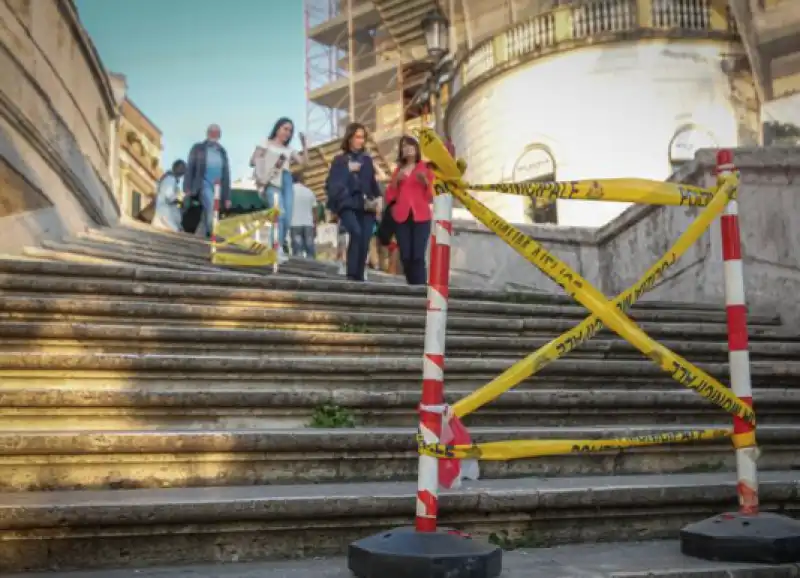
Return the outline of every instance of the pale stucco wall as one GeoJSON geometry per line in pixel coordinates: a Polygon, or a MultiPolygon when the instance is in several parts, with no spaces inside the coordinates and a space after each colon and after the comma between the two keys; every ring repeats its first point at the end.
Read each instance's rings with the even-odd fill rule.
{"type": "Polygon", "coordinates": [[[91,225],[116,223],[119,212],[111,191],[109,167],[110,121],[114,113],[114,105],[106,74],[87,35],[81,26],[72,0],[8,0],[0,3],[0,149],[0,161],[22,178],[13,181],[19,185],[4,184],[0,193],[0,200],[6,201],[15,196],[42,195],[45,208],[0,214],[0,253],[18,253],[25,244],[35,244],[43,238],[57,238],[91,225]]]}
{"type": "MultiPolygon", "coordinates": [[[[642,39],[582,47],[533,59],[473,87],[461,89],[467,93],[455,100],[448,114],[448,129],[459,155],[467,161],[467,181],[484,184],[512,179],[514,165],[529,145],[540,144],[549,148],[555,158],[557,180],[574,180],[594,178],[635,177],[663,180],[671,174],[668,152],[670,142],[678,130],[691,125],[710,137],[698,147],[750,145],[740,140],[742,98],[722,64],[741,50],[738,45],[720,40],[682,39],[642,39]]],[[[570,226],[602,226],[626,209],[626,204],[558,200],[559,224],[570,226]]],[[[480,198],[507,220],[521,223],[524,212],[523,198],[483,193],[480,198]]]]}
{"type": "MultiPolygon", "coordinates": [[[[740,220],[747,300],[750,306],[779,312],[789,323],[800,320],[800,308],[796,304],[800,288],[800,149],[796,147],[734,148],[734,159],[742,178],[739,194],[740,220]]],[[[527,224],[520,227],[573,267],[608,296],[616,295],[634,283],[667,249],[688,226],[698,210],[675,207],[634,206],[601,229],[548,227],[527,224]]],[[[454,271],[496,288],[512,287],[554,292],[563,291],[527,263],[495,236],[471,223],[455,223],[451,258],[454,271]]],[[[645,299],[724,304],[721,239],[718,219],[696,245],[689,250],[645,299]]],[[[709,186],[713,183],[715,151],[702,150],[694,162],[684,167],[669,180],[709,186]]]]}

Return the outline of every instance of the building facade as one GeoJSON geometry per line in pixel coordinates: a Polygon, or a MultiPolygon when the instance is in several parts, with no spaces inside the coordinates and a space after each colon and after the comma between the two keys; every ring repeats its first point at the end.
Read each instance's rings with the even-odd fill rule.
{"type": "MultiPolygon", "coordinates": [[[[745,57],[725,1],[667,0],[603,0],[592,3],[569,3],[544,12],[483,42],[461,61],[446,122],[453,142],[468,164],[468,181],[485,183],[516,181],[634,177],[664,180],[700,148],[757,144],[758,104],[750,75],[735,68],[745,57]]],[[[629,205],[621,203],[558,200],[555,207],[531,207],[528,198],[486,192],[481,198],[505,219],[514,222],[551,222],[563,225],[597,227],[611,221],[629,205]]]]}
{"type": "MultiPolygon", "coordinates": [[[[763,143],[764,110],[800,88],[800,14],[792,15],[793,0],[766,0],[749,4],[745,0],[454,0],[401,2],[397,0],[327,2],[330,16],[309,29],[309,45],[323,38],[339,46],[336,72],[324,76],[309,57],[310,128],[324,96],[334,114],[326,116],[330,136],[343,126],[335,122],[364,116],[389,164],[392,138],[409,129],[409,118],[418,112],[407,107],[427,71],[420,20],[429,9],[438,9],[451,20],[451,51],[458,65],[449,93],[445,127],[458,152],[468,162],[468,179],[476,183],[627,177],[664,179],[704,147],[757,145],[763,143]],[[392,75],[377,65],[359,69],[359,39],[372,38],[371,45],[395,64],[392,75]],[[393,96],[413,65],[422,75],[402,87],[403,103],[393,96]]],[[[627,205],[578,201],[532,204],[522,197],[486,193],[479,196],[508,221],[597,227],[615,218],[627,205]]]]}
{"type": "Polygon", "coordinates": [[[158,182],[163,172],[161,161],[163,151],[162,134],[160,130],[127,96],[127,84],[124,76],[119,74],[109,74],[117,101],[118,113],[112,139],[114,151],[112,156],[117,165],[111,168],[115,184],[115,193],[122,215],[146,221],[150,220],[158,182]]]}

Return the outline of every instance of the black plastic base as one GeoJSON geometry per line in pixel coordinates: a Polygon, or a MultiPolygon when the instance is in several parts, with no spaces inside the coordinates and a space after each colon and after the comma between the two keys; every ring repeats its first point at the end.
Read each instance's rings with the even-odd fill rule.
{"type": "Polygon", "coordinates": [[[800,521],[780,515],[768,513],[761,513],[754,515],[744,515],[737,513],[727,513],[686,526],[680,531],[681,553],[689,556],[713,561],[779,564],[800,562],[800,521]]]}
{"type": "Polygon", "coordinates": [[[372,536],[350,544],[348,552],[348,568],[359,578],[496,578],[502,573],[502,552],[500,548],[444,529],[434,533],[420,533],[409,527],[403,527],[372,536]]]}

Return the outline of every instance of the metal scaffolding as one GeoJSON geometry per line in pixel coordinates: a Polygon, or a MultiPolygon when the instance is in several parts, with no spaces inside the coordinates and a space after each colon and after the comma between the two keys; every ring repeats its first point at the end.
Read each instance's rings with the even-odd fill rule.
{"type": "Polygon", "coordinates": [[[346,125],[352,121],[364,123],[378,141],[385,135],[388,125],[402,125],[403,61],[394,43],[385,30],[380,15],[370,0],[305,0],[306,39],[307,130],[313,143],[325,142],[340,137],[346,125]]]}

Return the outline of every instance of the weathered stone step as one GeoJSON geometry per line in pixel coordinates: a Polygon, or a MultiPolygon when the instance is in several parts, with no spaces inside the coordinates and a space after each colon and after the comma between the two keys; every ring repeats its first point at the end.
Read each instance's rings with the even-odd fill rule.
{"type": "MultiPolygon", "coordinates": [[[[281,352],[353,355],[357,353],[422,356],[423,331],[403,333],[358,333],[347,331],[292,331],[231,328],[155,325],[118,325],[99,323],[28,322],[0,321],[0,335],[4,349],[10,350],[95,350],[99,352],[171,352],[186,353],[193,351],[210,354],[249,355],[281,352]]],[[[492,337],[455,334],[447,337],[447,356],[521,358],[550,341],[545,337],[492,337]]],[[[593,338],[571,353],[569,357],[641,357],[641,353],[622,339],[606,338],[593,338]]],[[[728,347],[725,341],[662,341],[663,345],[694,361],[704,359],[727,360],[728,347]]],[[[753,340],[748,348],[753,359],[800,359],[800,342],[768,342],[753,340]]]]}
{"type": "Polygon", "coordinates": [[[144,236],[131,230],[132,235],[115,235],[106,230],[91,229],[85,232],[64,239],[65,243],[77,240],[106,244],[126,250],[134,250],[142,248],[149,250],[180,257],[184,256],[191,257],[202,255],[207,257],[210,251],[210,245],[200,240],[187,243],[178,242],[175,238],[165,239],[155,238],[149,235],[144,236]]]}
{"type": "MultiPolygon", "coordinates": [[[[280,275],[266,276],[239,270],[232,272],[219,270],[195,271],[169,270],[162,261],[151,267],[122,264],[69,263],[54,261],[23,260],[0,257],[0,271],[10,273],[84,278],[88,277],[143,282],[155,282],[269,289],[280,289],[290,291],[312,291],[368,295],[426,296],[426,288],[397,284],[360,283],[343,280],[322,280],[280,275]]],[[[451,299],[469,299],[521,303],[562,304],[574,306],[575,302],[566,295],[516,291],[502,291],[453,287],[450,293],[451,299]]],[[[637,304],[636,309],[683,309],[693,311],[723,311],[723,304],[704,304],[677,302],[649,301],[645,299],[637,304]]]]}
{"type": "Polygon", "coordinates": [[[189,263],[204,266],[211,266],[210,255],[210,247],[206,247],[196,251],[180,251],[176,252],[163,250],[155,250],[143,244],[136,246],[124,246],[114,243],[105,243],[88,239],[74,238],[67,241],[48,243],[48,248],[59,250],[71,250],[79,248],[91,251],[97,250],[117,255],[124,259],[130,256],[161,260],[174,260],[180,263],[189,263]]]}
{"type": "Polygon", "coordinates": [[[97,249],[91,249],[70,244],[65,244],[46,241],[42,241],[41,247],[25,247],[23,253],[32,257],[43,258],[60,261],[93,264],[124,264],[136,266],[141,266],[159,267],[177,270],[195,271],[199,272],[216,270],[210,263],[206,266],[180,262],[167,261],[163,258],[147,257],[97,249]]]}
{"type": "MultiPolygon", "coordinates": [[[[45,297],[36,295],[18,296],[7,295],[2,298],[3,310],[0,314],[0,319],[21,321],[50,319],[77,321],[108,319],[138,324],[146,321],[208,323],[270,328],[334,330],[365,332],[389,328],[421,330],[426,324],[423,310],[419,314],[363,313],[359,311],[330,311],[307,309],[277,309],[240,305],[206,305],[118,298],[106,299],[99,297],[45,297]]],[[[474,333],[527,334],[562,332],[575,326],[575,320],[527,317],[523,318],[481,316],[449,315],[447,325],[449,330],[474,333]]],[[[642,322],[638,325],[649,334],[656,336],[677,336],[688,339],[727,338],[727,327],[722,323],[699,323],[695,324],[642,322]]],[[[792,336],[776,326],[751,324],[748,329],[751,335],[765,339],[790,340],[792,336]]]]}
{"type": "MultiPolygon", "coordinates": [[[[25,295],[40,296],[43,292],[53,297],[64,293],[71,298],[88,294],[94,297],[132,298],[138,301],[151,300],[167,300],[171,302],[249,306],[263,308],[308,307],[318,310],[350,310],[386,312],[397,310],[408,311],[424,316],[426,298],[387,295],[365,301],[363,295],[334,292],[273,290],[190,285],[169,283],[136,283],[98,278],[71,278],[35,275],[0,274],[0,287],[9,296],[25,295]]],[[[588,312],[580,306],[505,303],[499,302],[452,299],[447,308],[454,314],[512,317],[559,318],[574,318],[576,322],[587,317],[588,312]]],[[[659,310],[636,310],[630,315],[636,320],[653,322],[726,323],[727,319],[724,311],[659,310]]],[[[752,315],[748,320],[751,325],[781,325],[777,315],[752,315]]]]}
{"type": "MultiPolygon", "coordinates": [[[[536,548],[538,541],[534,535],[508,536],[501,532],[495,539],[506,548],[515,548],[502,554],[503,578],[723,578],[798,578],[800,568],[797,564],[773,565],[713,562],[687,557],[681,554],[679,540],[662,540],[562,545],[551,548],[536,548]]],[[[4,578],[354,578],[344,557],[318,558],[290,561],[235,562],[239,559],[237,552],[227,552],[213,564],[185,565],[87,571],[10,574],[4,578]]]]}
{"type": "MultiPolygon", "coordinates": [[[[97,380],[63,385],[38,386],[28,380],[4,379],[0,385],[0,417],[4,429],[18,431],[93,430],[164,430],[171,429],[210,430],[268,428],[297,428],[309,425],[323,405],[332,405],[339,408],[361,426],[414,426],[418,421],[419,389],[393,390],[367,390],[356,387],[324,388],[283,386],[279,387],[255,383],[250,388],[237,383],[222,388],[211,382],[155,382],[151,383],[97,380]]],[[[672,389],[615,390],[603,388],[567,391],[559,390],[515,389],[465,419],[470,426],[530,427],[571,426],[579,427],[612,426],[622,423],[640,426],[673,425],[692,427],[701,422],[729,426],[731,417],[693,392],[675,385],[672,389]]],[[[800,412],[800,389],[756,389],[753,393],[760,425],[796,423],[800,412]]],[[[470,391],[454,387],[447,390],[446,398],[452,404],[470,391]]]]}
{"type": "MultiPolygon", "coordinates": [[[[365,375],[380,379],[385,376],[396,377],[405,372],[416,374],[421,371],[422,360],[398,356],[351,357],[339,356],[333,358],[322,356],[221,356],[134,354],[104,354],[94,355],[50,354],[0,351],[0,375],[8,377],[17,370],[67,370],[124,371],[180,372],[194,374],[209,372],[245,374],[250,373],[278,376],[290,375],[301,380],[308,375],[325,375],[326,380],[335,372],[350,376],[365,375]]],[[[539,375],[581,375],[589,373],[597,377],[623,375],[645,377],[665,374],[649,360],[605,360],[564,358],[557,360],[542,369],[539,375]]],[[[800,378],[800,361],[754,361],[750,366],[756,384],[760,378],[800,378]]],[[[447,366],[448,377],[457,378],[461,374],[501,371],[508,367],[508,359],[454,359],[447,366]]],[[[697,365],[714,376],[727,376],[727,363],[702,363],[697,365]]]]}
{"type": "MultiPolygon", "coordinates": [[[[365,428],[361,429],[324,429],[195,431],[101,431],[0,432],[0,491],[30,491],[237,486],[259,484],[330,483],[369,481],[399,481],[416,479],[418,454],[414,437],[416,429],[365,428]]],[[[481,462],[482,480],[530,476],[568,476],[697,473],[735,471],[735,454],[729,440],[633,448],[629,450],[541,457],[503,462],[481,462]]],[[[474,442],[488,442],[515,439],[603,439],[681,431],[677,426],[619,426],[572,428],[470,428],[474,442]]],[[[759,471],[800,469],[800,424],[759,427],[759,471]]],[[[712,424],[695,424],[694,429],[710,428],[712,424]]]]}
{"type": "MultiPolygon", "coordinates": [[[[353,540],[381,530],[409,523],[415,513],[415,482],[254,486],[245,487],[78,491],[66,492],[13,492],[0,495],[0,570],[7,571],[134,566],[219,561],[221,557],[243,560],[341,554],[353,540]]],[[[732,508],[736,502],[735,476],[730,473],[657,475],[495,480],[472,483],[462,489],[443,493],[440,502],[440,523],[486,538],[489,533],[504,530],[515,536],[529,533],[537,535],[540,546],[577,541],[636,540],[674,537],[683,525],[732,508]]],[[[781,509],[790,515],[800,512],[796,471],[774,471],[760,475],[760,494],[763,510],[781,509]]]]}

